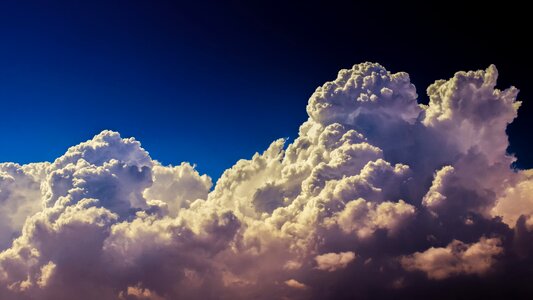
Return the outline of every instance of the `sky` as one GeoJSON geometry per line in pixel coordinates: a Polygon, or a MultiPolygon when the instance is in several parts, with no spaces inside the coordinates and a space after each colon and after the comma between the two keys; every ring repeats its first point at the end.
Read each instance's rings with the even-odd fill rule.
{"type": "Polygon", "coordinates": [[[438,78],[449,78],[456,70],[485,68],[494,63],[501,72],[500,83],[504,86],[513,84],[520,89],[520,99],[524,100],[519,119],[510,126],[511,152],[516,153],[519,166],[529,167],[533,165],[530,142],[519,138],[531,128],[532,105],[528,100],[533,94],[529,85],[530,50],[524,34],[527,19],[520,7],[512,6],[466,8],[399,4],[385,5],[346,1],[323,2],[259,1],[63,1],[3,1],[0,5],[0,95],[3,105],[0,157],[5,161],[26,162],[53,160],[72,145],[88,139],[104,129],[111,129],[139,139],[154,158],[166,164],[178,164],[184,161],[196,163],[199,170],[215,178],[240,158],[248,158],[268,145],[268,141],[282,137],[295,138],[294,133],[307,116],[301,109],[315,88],[335,76],[337,71],[363,61],[377,61],[393,71],[407,71],[417,86],[421,102],[428,101],[424,88],[438,78]]]}
{"type": "Polygon", "coordinates": [[[0,138],[0,300],[78,299],[82,300],[267,299],[530,299],[533,291],[533,169],[530,132],[533,116],[527,10],[509,2],[468,8],[454,3],[422,5],[332,1],[323,2],[149,1],[1,1],[0,8],[0,96],[2,107],[0,138]]]}

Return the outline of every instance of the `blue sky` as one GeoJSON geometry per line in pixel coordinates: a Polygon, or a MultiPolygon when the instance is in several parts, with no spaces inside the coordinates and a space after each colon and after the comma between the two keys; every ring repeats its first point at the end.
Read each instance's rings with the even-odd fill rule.
{"type": "MultiPolygon", "coordinates": [[[[457,69],[478,69],[495,62],[503,75],[501,85],[516,84],[522,90],[521,97],[531,95],[525,73],[520,73],[521,52],[507,55],[499,48],[491,50],[488,36],[456,35],[463,48],[436,41],[431,35],[436,32],[449,39],[454,28],[441,23],[431,24],[429,15],[426,26],[394,14],[377,17],[360,13],[357,18],[348,18],[350,11],[342,8],[268,3],[245,4],[234,1],[222,4],[216,1],[200,1],[195,3],[132,1],[64,1],[40,2],[3,1],[0,5],[0,99],[2,106],[0,141],[0,161],[29,162],[51,160],[60,155],[70,146],[88,139],[104,129],[117,130],[124,136],[135,136],[154,158],[166,164],[179,164],[182,160],[196,163],[199,170],[216,178],[236,161],[263,150],[276,138],[296,136],[298,127],[306,118],[305,107],[308,98],[317,86],[334,78],[339,69],[366,60],[378,61],[393,71],[406,70],[420,90],[436,79],[451,77],[457,69]],[[371,23],[374,29],[366,32],[350,22],[371,23]],[[397,20],[404,19],[404,28],[390,27],[397,20]]],[[[531,118],[523,117],[510,134],[513,147],[524,165],[532,165],[523,154],[531,149],[529,142],[512,138],[526,132],[531,118]]],[[[530,114],[530,105],[526,103],[520,114],[530,114]]],[[[353,6],[354,11],[366,11],[371,7],[353,6]]],[[[425,92],[418,90],[424,102],[425,92]]]]}

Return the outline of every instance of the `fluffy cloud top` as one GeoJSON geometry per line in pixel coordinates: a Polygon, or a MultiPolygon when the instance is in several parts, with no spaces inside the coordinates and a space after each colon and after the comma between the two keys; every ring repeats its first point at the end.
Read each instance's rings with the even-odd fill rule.
{"type": "Polygon", "coordinates": [[[364,63],[339,72],[338,78],[316,89],[307,106],[309,118],[300,128],[298,137],[290,144],[280,138],[263,151],[225,171],[214,187],[209,176],[199,174],[192,165],[165,166],[152,159],[134,138],[123,138],[113,131],[104,131],[92,139],[71,148],[54,162],[22,165],[0,163],[0,299],[308,299],[394,298],[433,297],[435,291],[455,284],[441,296],[453,298],[463,282],[497,282],[498,291],[527,289],[526,279],[533,276],[531,267],[533,254],[531,170],[512,170],[513,156],[506,153],[508,143],[505,127],[518,115],[517,89],[496,90],[497,71],[493,65],[484,71],[458,72],[450,80],[439,80],[428,88],[429,105],[418,105],[416,90],[407,73],[391,73],[379,64],[364,63]],[[508,274],[518,274],[510,284],[508,274]]]}

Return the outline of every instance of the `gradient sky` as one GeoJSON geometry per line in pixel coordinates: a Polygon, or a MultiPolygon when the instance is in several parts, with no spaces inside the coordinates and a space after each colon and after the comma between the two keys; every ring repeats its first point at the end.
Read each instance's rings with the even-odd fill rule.
{"type": "MultiPolygon", "coordinates": [[[[510,128],[511,152],[517,153],[519,167],[533,168],[532,146],[530,139],[521,139],[533,125],[533,93],[530,83],[531,50],[527,44],[525,9],[510,5],[470,10],[450,4],[447,8],[397,5],[387,10],[380,9],[383,4],[332,2],[317,3],[310,1],[289,4],[284,1],[230,1],[223,4],[218,1],[1,1],[0,7],[0,97],[2,105],[0,155],[2,161],[29,162],[51,160],[61,155],[70,146],[90,138],[105,128],[139,139],[154,158],[166,164],[179,164],[182,160],[196,163],[199,171],[216,178],[239,158],[251,157],[254,152],[264,150],[272,140],[281,137],[294,138],[298,127],[307,117],[304,108],[311,93],[325,81],[334,79],[338,70],[363,61],[378,61],[392,71],[407,71],[418,88],[423,88],[438,78],[449,78],[456,70],[483,69],[493,62],[501,73],[499,84],[503,89],[514,83],[521,91],[518,98],[524,102],[518,117],[510,128]],[[494,20],[496,12],[509,18],[494,20]]],[[[424,89],[417,91],[422,102],[427,101],[424,89]]]]}

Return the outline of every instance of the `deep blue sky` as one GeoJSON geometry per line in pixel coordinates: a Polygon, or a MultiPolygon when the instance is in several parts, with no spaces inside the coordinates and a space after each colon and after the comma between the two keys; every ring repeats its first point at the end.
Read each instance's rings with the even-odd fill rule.
{"type": "Polygon", "coordinates": [[[511,151],[518,155],[520,167],[533,167],[529,130],[532,126],[531,50],[527,45],[525,9],[509,5],[470,10],[450,4],[446,8],[397,5],[391,8],[383,2],[375,5],[337,1],[318,2],[260,1],[37,1],[1,1],[0,6],[0,97],[1,105],[0,160],[23,163],[55,159],[70,146],[88,139],[103,129],[117,130],[124,136],[135,136],[154,158],[166,164],[190,161],[214,178],[240,158],[249,158],[254,152],[263,150],[277,137],[296,137],[298,127],[306,118],[305,107],[308,98],[317,86],[334,78],[338,70],[366,60],[381,62],[391,71],[408,71],[424,102],[426,86],[436,79],[448,78],[457,70],[484,68],[494,62],[500,70],[502,88],[514,83],[521,91],[520,99],[524,101],[518,120],[510,129],[511,151]]]}

